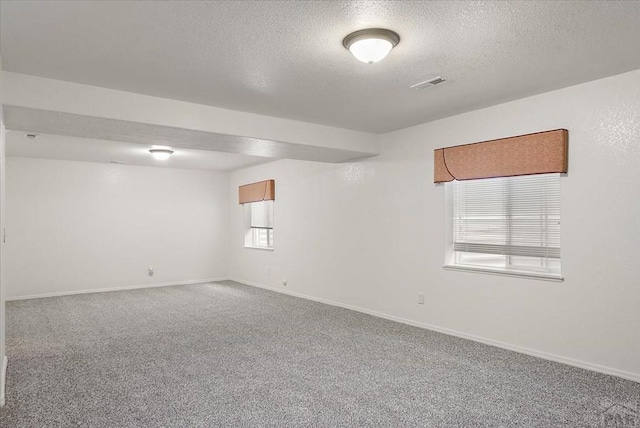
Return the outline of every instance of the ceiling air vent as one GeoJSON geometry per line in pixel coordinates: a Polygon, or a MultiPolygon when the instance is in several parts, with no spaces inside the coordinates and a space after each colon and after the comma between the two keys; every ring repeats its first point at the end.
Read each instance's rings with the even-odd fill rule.
{"type": "Polygon", "coordinates": [[[436,77],[410,86],[410,88],[415,89],[425,89],[442,83],[446,81],[445,79],[440,76],[436,77]]]}

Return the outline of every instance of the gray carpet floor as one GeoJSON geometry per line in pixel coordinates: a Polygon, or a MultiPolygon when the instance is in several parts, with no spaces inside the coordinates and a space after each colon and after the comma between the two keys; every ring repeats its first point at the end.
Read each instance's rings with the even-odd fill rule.
{"type": "Polygon", "coordinates": [[[634,409],[640,399],[640,384],[552,362],[338,308],[230,282],[212,283],[7,302],[8,382],[7,405],[0,410],[0,427],[322,427],[602,427],[604,417],[622,406],[634,409]]]}

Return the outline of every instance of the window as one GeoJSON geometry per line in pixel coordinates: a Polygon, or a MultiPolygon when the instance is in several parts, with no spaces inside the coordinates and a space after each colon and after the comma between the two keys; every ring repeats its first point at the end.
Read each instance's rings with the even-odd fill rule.
{"type": "Polygon", "coordinates": [[[246,203],[243,205],[244,209],[245,229],[245,247],[261,248],[266,249],[273,249],[273,200],[267,200],[258,202],[246,203]]]}
{"type": "Polygon", "coordinates": [[[446,182],[452,232],[447,267],[494,271],[512,274],[560,279],[560,174],[543,174],[511,177],[446,182]]]}

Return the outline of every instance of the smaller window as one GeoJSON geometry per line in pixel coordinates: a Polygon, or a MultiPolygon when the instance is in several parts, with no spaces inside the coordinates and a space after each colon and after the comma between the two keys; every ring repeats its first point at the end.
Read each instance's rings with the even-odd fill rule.
{"type": "Polygon", "coordinates": [[[273,249],[273,200],[262,201],[244,204],[245,243],[245,247],[269,249],[273,249]]]}

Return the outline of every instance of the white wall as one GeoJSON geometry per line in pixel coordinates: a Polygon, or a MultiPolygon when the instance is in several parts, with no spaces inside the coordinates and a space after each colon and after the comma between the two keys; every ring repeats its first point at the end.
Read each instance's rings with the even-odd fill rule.
{"type": "Polygon", "coordinates": [[[638,251],[640,240],[640,70],[631,72],[382,135],[382,155],[362,162],[336,165],[284,160],[234,172],[230,180],[232,266],[230,275],[237,280],[350,306],[534,354],[614,374],[640,381],[640,282],[638,272],[638,251]],[[433,152],[435,148],[558,128],[569,129],[569,174],[562,179],[562,269],[566,280],[562,283],[442,270],[445,250],[444,186],[433,184],[433,152]],[[236,197],[237,185],[269,178],[276,179],[275,226],[275,252],[242,248],[242,212],[236,197]],[[417,292],[425,292],[426,304],[417,305],[417,292]]]}
{"type": "MultiPolygon", "coordinates": [[[[0,406],[5,405],[5,377],[6,373],[4,364],[6,363],[5,348],[5,289],[4,272],[5,268],[4,253],[4,243],[2,237],[5,224],[5,169],[6,165],[5,160],[6,147],[5,140],[6,138],[2,107],[2,103],[3,99],[1,85],[0,86],[0,406]]],[[[2,80],[2,66],[0,57],[0,83],[2,80]]]]}
{"type": "Polygon", "coordinates": [[[52,294],[85,290],[169,283],[227,277],[228,262],[228,174],[206,171],[170,169],[124,165],[9,157],[7,161],[7,192],[6,297],[52,294]],[[150,278],[146,270],[152,265],[156,273],[150,278]]]}

